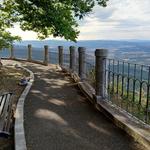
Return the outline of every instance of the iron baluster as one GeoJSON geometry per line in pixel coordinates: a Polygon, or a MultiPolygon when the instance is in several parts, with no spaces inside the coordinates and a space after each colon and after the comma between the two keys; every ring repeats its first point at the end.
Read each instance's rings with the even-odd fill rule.
{"type": "Polygon", "coordinates": [[[112,72],[113,76],[112,83],[112,92],[114,95],[114,73],[115,75],[114,70],[114,58],[113,61],[113,68],[112,72]]]}
{"type": "Polygon", "coordinates": [[[123,98],[124,92],[124,63],[123,61],[122,72],[122,91],[121,95],[123,98]]]}
{"type": "Polygon", "coordinates": [[[142,87],[143,75],[143,64],[141,67],[140,82],[140,87],[139,100],[139,104],[141,104],[142,94],[142,87]]]}
{"type": "Polygon", "coordinates": [[[149,89],[150,91],[150,68],[149,66],[148,77],[148,81],[147,90],[147,94],[146,107],[146,120],[147,124],[149,120],[149,110],[150,112],[149,107],[149,103],[150,93],[149,89]]]}
{"type": "Polygon", "coordinates": [[[119,62],[118,60],[117,69],[117,94],[119,94],[119,62]]]}
{"type": "Polygon", "coordinates": [[[108,72],[108,90],[110,93],[110,59],[107,61],[109,61],[108,72]]]}
{"type": "Polygon", "coordinates": [[[127,98],[129,98],[130,85],[130,63],[128,63],[128,69],[127,82],[127,98]]]}
{"type": "Polygon", "coordinates": [[[134,103],[135,99],[135,88],[136,76],[136,63],[134,66],[134,71],[133,84],[133,95],[132,100],[134,103]]]}

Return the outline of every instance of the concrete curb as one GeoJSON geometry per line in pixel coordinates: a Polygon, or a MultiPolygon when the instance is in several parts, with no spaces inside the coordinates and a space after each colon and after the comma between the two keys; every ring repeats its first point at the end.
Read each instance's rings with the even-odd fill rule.
{"type": "Polygon", "coordinates": [[[86,82],[87,81],[80,82],[79,77],[77,77],[77,74],[73,72],[69,69],[62,68],[63,71],[67,71],[71,76],[74,80],[74,81],[78,83],[78,86],[83,93],[93,105],[107,117],[117,126],[122,129],[128,134],[133,137],[134,140],[138,142],[144,146],[148,149],[150,148],[150,126],[141,121],[140,121],[136,118],[130,115],[130,114],[116,106],[112,105],[110,102],[102,100],[97,101],[93,96],[95,95],[95,91],[93,87],[86,82]]]}
{"type": "Polygon", "coordinates": [[[16,107],[15,121],[14,134],[15,150],[27,150],[25,137],[24,128],[24,105],[25,99],[27,95],[28,94],[31,87],[34,81],[34,76],[33,72],[28,69],[21,66],[19,67],[27,71],[28,73],[29,71],[30,77],[30,82],[29,80],[28,84],[23,92],[20,97],[18,101],[17,108],[16,107]]]}

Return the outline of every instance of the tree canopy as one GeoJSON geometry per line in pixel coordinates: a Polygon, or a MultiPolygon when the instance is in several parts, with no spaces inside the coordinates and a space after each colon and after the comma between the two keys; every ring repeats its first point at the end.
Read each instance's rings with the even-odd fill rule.
{"type": "Polygon", "coordinates": [[[20,24],[21,29],[26,30],[30,30],[34,31],[38,33],[38,37],[42,39],[46,38],[51,35],[55,36],[63,37],[67,40],[76,41],[77,38],[79,34],[77,20],[81,19],[92,11],[94,6],[98,4],[99,5],[105,8],[108,0],[3,0],[3,11],[10,17],[9,24],[13,22],[19,22],[20,24]]]}
{"type": "Polygon", "coordinates": [[[0,51],[2,48],[6,48],[10,46],[11,44],[12,46],[13,41],[16,40],[20,40],[20,37],[16,36],[12,36],[11,33],[6,30],[6,29],[12,27],[13,25],[13,21],[14,23],[15,18],[5,11],[4,12],[4,8],[0,5],[0,51]]]}

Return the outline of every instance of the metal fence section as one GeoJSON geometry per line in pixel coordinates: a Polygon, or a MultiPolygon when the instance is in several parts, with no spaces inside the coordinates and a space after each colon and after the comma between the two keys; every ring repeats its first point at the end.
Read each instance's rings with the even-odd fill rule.
{"type": "Polygon", "coordinates": [[[67,68],[69,68],[70,58],[70,56],[69,51],[67,54],[66,50],[63,54],[63,65],[67,68]]]}
{"type": "Polygon", "coordinates": [[[79,69],[79,60],[78,53],[76,51],[75,61],[76,59],[75,66],[75,70],[74,70],[78,75],[79,69]]]}
{"type": "Polygon", "coordinates": [[[114,104],[122,108],[134,116],[135,116],[146,123],[150,123],[150,73],[150,68],[149,66],[134,64],[122,61],[111,59],[107,59],[106,71],[107,73],[107,85],[108,99],[114,104]]]}
{"type": "Polygon", "coordinates": [[[127,62],[114,59],[108,59],[107,56],[106,49],[97,49],[95,52],[95,56],[93,55],[86,54],[86,49],[83,47],[78,47],[78,53],[74,46],[72,50],[65,48],[64,50],[62,46],[57,48],[49,48],[48,52],[48,46],[41,48],[36,48],[28,45],[28,46],[19,47],[19,46],[9,50],[7,49],[0,51],[0,57],[17,58],[21,58],[26,59],[29,61],[36,60],[42,62],[46,65],[48,65],[48,56],[49,58],[49,63],[54,64],[62,64],[66,69],[70,69],[73,71],[75,71],[83,82],[85,81],[89,83],[95,90],[95,96],[100,97],[101,101],[104,97],[108,101],[129,113],[132,115],[150,125],[150,66],[134,64],[127,62]],[[59,52],[61,47],[61,53],[59,52]]]}
{"type": "Polygon", "coordinates": [[[49,63],[54,64],[58,64],[58,52],[50,52],[49,50],[49,63]]]}
{"type": "Polygon", "coordinates": [[[0,51],[0,57],[3,57],[6,58],[4,57],[9,58],[10,56],[10,49],[6,48],[5,48],[1,50],[0,51]]]}
{"type": "Polygon", "coordinates": [[[40,48],[32,47],[32,59],[34,60],[43,61],[44,57],[44,48],[40,48]]]}
{"type": "Polygon", "coordinates": [[[23,48],[18,47],[14,47],[14,57],[17,58],[23,59],[27,59],[27,54],[28,56],[27,52],[27,48],[23,47],[23,48]]]}
{"type": "Polygon", "coordinates": [[[86,66],[86,73],[85,71],[86,80],[91,86],[95,88],[95,57],[91,55],[86,54],[85,64],[86,66]]]}

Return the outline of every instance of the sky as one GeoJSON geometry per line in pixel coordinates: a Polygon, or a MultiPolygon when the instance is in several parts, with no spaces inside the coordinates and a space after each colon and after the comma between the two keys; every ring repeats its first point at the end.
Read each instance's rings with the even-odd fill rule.
{"type": "MultiPolygon", "coordinates": [[[[80,34],[78,40],[95,40],[99,39],[112,40],[135,39],[150,40],[150,0],[109,0],[108,6],[105,8],[98,6],[95,7],[93,12],[84,18],[84,20],[79,21],[79,26],[80,34]]],[[[21,36],[23,40],[35,40],[36,38],[36,33],[28,31],[24,32],[20,29],[18,25],[15,25],[15,29],[11,29],[9,30],[13,35],[17,35],[21,36]]],[[[53,37],[49,37],[49,39],[54,39],[53,37]]],[[[56,38],[59,39],[61,38],[56,38]]]]}

